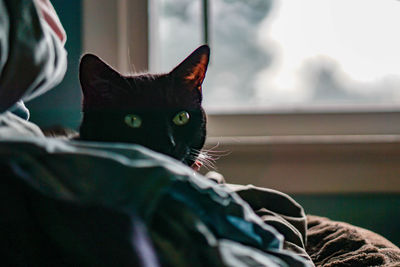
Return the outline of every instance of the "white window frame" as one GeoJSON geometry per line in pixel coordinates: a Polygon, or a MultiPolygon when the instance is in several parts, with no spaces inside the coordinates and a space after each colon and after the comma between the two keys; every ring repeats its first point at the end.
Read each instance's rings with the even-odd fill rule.
{"type": "Polygon", "coordinates": [[[148,70],[149,62],[148,58],[149,50],[149,39],[148,34],[149,30],[147,1],[143,0],[83,0],[83,52],[88,52],[96,54],[102,58],[119,71],[123,73],[129,73],[133,71],[139,72],[148,70]]]}
{"type": "MultiPolygon", "coordinates": [[[[230,151],[231,155],[222,157],[217,161],[218,170],[224,174],[229,182],[246,184],[251,183],[291,193],[387,192],[400,193],[400,106],[369,106],[322,108],[294,107],[253,111],[218,112],[213,111],[208,114],[208,136],[207,147],[219,146],[215,150],[230,151]]],[[[154,0],[83,0],[83,40],[84,51],[97,54],[123,73],[148,70],[155,60],[158,42],[156,33],[149,34],[149,29],[156,25],[149,25],[149,6],[153,7],[158,3],[154,0]]],[[[150,16],[157,18],[156,8],[152,8],[150,16]]]]}

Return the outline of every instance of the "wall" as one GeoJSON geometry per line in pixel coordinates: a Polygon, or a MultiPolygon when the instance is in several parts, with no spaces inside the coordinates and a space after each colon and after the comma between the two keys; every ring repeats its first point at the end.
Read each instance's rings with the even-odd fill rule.
{"type": "Polygon", "coordinates": [[[296,194],[291,196],[302,205],[307,214],[311,214],[330,218],[334,220],[342,221],[371,230],[383,236],[398,246],[400,245],[400,233],[399,229],[400,213],[400,194],[386,194],[382,193],[378,194],[370,193],[353,193],[341,194],[296,194]]]}
{"type": "Polygon", "coordinates": [[[65,47],[68,53],[68,70],[62,83],[52,90],[37,98],[27,103],[26,103],[31,113],[31,121],[42,127],[46,127],[54,125],[61,125],[72,128],[77,128],[79,124],[81,116],[80,110],[81,106],[81,95],[78,77],[78,64],[82,49],[82,0],[51,0],[67,33],[67,42],[65,47]]]}

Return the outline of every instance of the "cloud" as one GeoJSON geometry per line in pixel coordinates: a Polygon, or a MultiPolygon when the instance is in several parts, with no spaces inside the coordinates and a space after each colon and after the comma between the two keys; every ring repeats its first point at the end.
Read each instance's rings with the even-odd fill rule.
{"type": "MultiPolygon", "coordinates": [[[[265,106],[286,104],[343,103],[400,102],[400,52],[400,38],[395,27],[400,24],[400,5],[393,1],[361,0],[305,0],[301,1],[265,0],[214,0],[209,2],[212,14],[210,18],[211,39],[211,63],[204,85],[205,103],[207,107],[265,106]]],[[[202,42],[201,2],[197,0],[162,0],[163,15],[160,24],[162,69],[167,71],[185,57],[202,42]]]]}

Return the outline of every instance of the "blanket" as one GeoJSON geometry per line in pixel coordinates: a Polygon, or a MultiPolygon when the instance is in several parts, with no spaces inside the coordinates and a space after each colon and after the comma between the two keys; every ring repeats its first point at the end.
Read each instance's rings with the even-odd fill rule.
{"type": "Polygon", "coordinates": [[[307,217],[308,225],[306,250],[311,257],[316,266],[332,267],[337,266],[400,266],[400,249],[392,243],[378,234],[362,228],[342,222],[333,221],[327,218],[309,215],[307,217]]]}

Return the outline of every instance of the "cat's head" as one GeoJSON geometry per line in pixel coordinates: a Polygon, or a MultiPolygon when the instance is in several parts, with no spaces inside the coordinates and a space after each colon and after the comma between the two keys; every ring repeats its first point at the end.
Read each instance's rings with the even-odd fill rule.
{"type": "Polygon", "coordinates": [[[202,98],[202,83],[205,77],[208,64],[210,51],[206,44],[197,49],[169,73],[156,75],[144,74],[132,76],[124,76],[117,72],[95,55],[87,54],[82,57],[80,65],[80,80],[83,93],[83,118],[80,128],[80,138],[84,140],[112,142],[125,142],[143,145],[151,149],[171,156],[190,166],[194,163],[205,142],[206,132],[206,116],[201,106],[202,98]]]}

